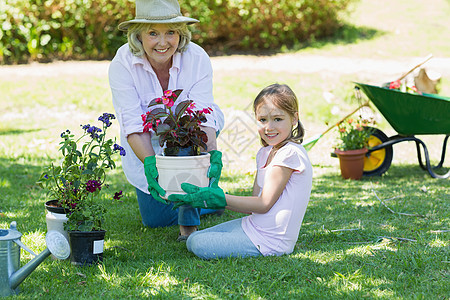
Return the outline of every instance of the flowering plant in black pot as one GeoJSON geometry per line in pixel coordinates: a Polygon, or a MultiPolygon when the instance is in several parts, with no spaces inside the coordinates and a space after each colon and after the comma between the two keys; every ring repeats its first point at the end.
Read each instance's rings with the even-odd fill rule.
{"type": "Polygon", "coordinates": [[[147,132],[152,129],[159,138],[159,143],[162,148],[165,144],[164,154],[167,156],[177,156],[184,149],[191,149],[185,154],[191,156],[196,156],[201,154],[201,148],[206,149],[206,145],[208,138],[205,132],[201,129],[200,124],[206,122],[206,114],[210,114],[213,110],[209,107],[201,110],[196,110],[194,101],[190,100],[181,101],[175,108],[174,104],[178,96],[179,96],[183,90],[179,89],[174,91],[169,90],[165,91],[162,97],[154,99],[149,103],[148,107],[155,107],[142,116],[144,129],[142,131],[147,132]]]}
{"type": "MultiPolygon", "coordinates": [[[[81,126],[83,133],[78,139],[70,130],[62,131],[59,151],[61,151],[63,158],[59,164],[52,163],[44,170],[39,179],[38,185],[47,190],[49,198],[53,200],[55,206],[65,209],[68,220],[64,226],[66,230],[77,230],[82,231],[101,230],[104,216],[106,209],[98,200],[100,192],[106,187],[106,171],[117,167],[112,157],[115,153],[125,156],[125,150],[112,139],[106,136],[107,130],[112,124],[111,120],[115,119],[114,114],[104,113],[98,119],[102,124],[101,128],[89,124],[81,126]]],[[[118,199],[122,196],[122,191],[115,193],[114,198],[118,199]]]]}

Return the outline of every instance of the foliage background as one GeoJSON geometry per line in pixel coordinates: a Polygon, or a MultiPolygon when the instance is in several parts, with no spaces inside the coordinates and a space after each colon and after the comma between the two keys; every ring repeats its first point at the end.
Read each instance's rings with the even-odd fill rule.
{"type": "MultiPolygon", "coordinates": [[[[135,8],[134,1],[121,0],[2,0],[0,18],[0,64],[24,63],[32,61],[44,61],[76,59],[111,59],[117,50],[126,40],[126,34],[118,30],[117,26],[120,22],[134,18],[135,8]]],[[[283,0],[201,0],[185,1],[181,0],[180,4],[184,14],[199,19],[200,23],[193,26],[193,38],[209,52],[218,52],[244,50],[260,51],[265,50],[275,50],[285,47],[313,41],[319,38],[332,35],[342,24],[341,15],[353,0],[299,0],[295,1],[283,0]]]]}

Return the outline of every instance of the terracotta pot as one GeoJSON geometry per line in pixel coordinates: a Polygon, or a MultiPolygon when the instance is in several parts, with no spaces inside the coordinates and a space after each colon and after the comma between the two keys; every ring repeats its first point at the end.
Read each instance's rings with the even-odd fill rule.
{"type": "Polygon", "coordinates": [[[168,156],[156,155],[156,164],[158,171],[158,183],[166,192],[166,197],[172,194],[184,194],[184,192],[181,188],[181,183],[187,182],[201,187],[206,187],[209,183],[209,178],[206,176],[210,165],[210,153],[202,153],[202,155],[196,156],[168,156]]]}
{"type": "Polygon", "coordinates": [[[352,179],[357,180],[361,179],[363,175],[364,164],[364,160],[365,154],[369,151],[365,148],[361,149],[344,151],[337,149],[335,151],[339,159],[340,164],[341,174],[344,179],[352,179]]]}

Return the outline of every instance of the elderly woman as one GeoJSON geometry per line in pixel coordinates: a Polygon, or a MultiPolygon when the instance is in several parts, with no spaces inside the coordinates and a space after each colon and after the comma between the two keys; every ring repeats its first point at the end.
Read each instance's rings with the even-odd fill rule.
{"type": "Polygon", "coordinates": [[[199,21],[182,15],[177,0],[136,0],[136,19],[120,23],[119,29],[127,32],[128,42],[119,48],[109,67],[109,79],[113,103],[120,126],[121,144],[128,154],[122,159],[123,170],[129,182],[135,187],[142,221],[145,226],[156,227],[170,226],[178,224],[180,228],[179,241],[186,240],[191,233],[197,230],[201,214],[215,212],[210,210],[201,210],[186,206],[172,210],[173,205],[161,198],[166,193],[157,183],[157,172],[154,155],[162,152],[155,134],[151,132],[144,133],[141,115],[148,111],[148,105],[151,100],[162,96],[164,91],[183,89],[174,106],[187,99],[194,100],[198,109],[211,107],[213,112],[202,125],[208,137],[207,151],[211,153],[211,166],[208,176],[217,183],[220,176],[221,166],[221,153],[216,150],[216,136],[223,127],[224,121],[223,113],[214,102],[212,91],[212,67],[208,55],[201,47],[190,41],[191,35],[188,25],[199,21]]]}

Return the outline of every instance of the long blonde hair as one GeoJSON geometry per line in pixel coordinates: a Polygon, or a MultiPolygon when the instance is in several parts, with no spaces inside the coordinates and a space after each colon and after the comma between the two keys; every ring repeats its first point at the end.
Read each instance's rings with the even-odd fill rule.
{"type": "MultiPolygon", "coordinates": [[[[253,105],[253,109],[255,114],[260,105],[266,102],[266,101],[270,101],[274,106],[288,113],[289,116],[294,119],[297,112],[298,114],[298,102],[297,98],[295,94],[288,85],[284,84],[279,84],[275,83],[264,88],[257,96],[254,101],[253,105]]],[[[278,149],[285,145],[287,142],[291,141],[295,143],[302,143],[305,132],[304,128],[299,118],[296,126],[294,126],[289,137],[284,141],[273,147],[278,149]]],[[[261,142],[263,146],[268,146],[268,145],[261,137],[261,142]]]]}

